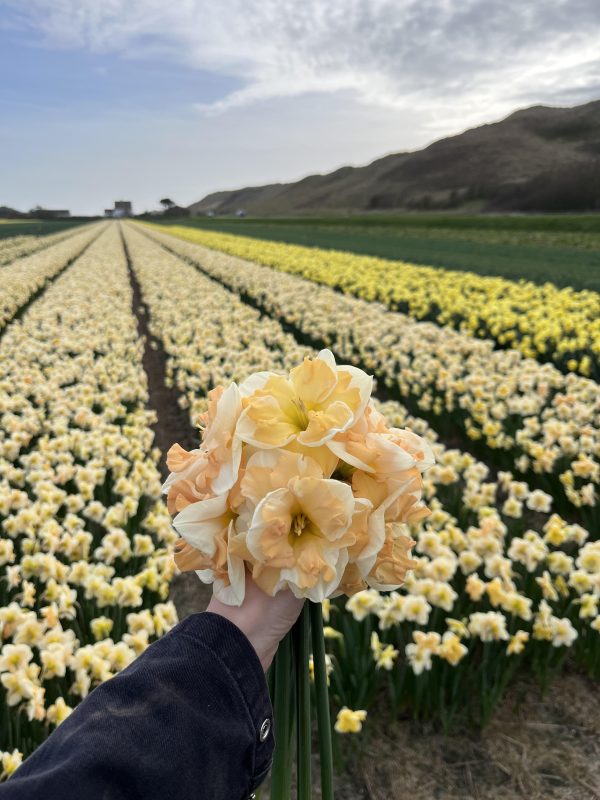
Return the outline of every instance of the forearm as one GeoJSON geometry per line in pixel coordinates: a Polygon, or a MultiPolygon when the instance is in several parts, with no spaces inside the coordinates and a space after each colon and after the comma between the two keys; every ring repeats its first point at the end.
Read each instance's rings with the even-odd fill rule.
{"type": "Polygon", "coordinates": [[[245,800],[269,770],[273,746],[271,727],[272,712],[262,666],[247,638],[233,623],[211,612],[190,616],[152,646],[124,671],[98,687],[0,789],[0,798],[17,800],[43,794],[46,800],[78,798],[141,798],[145,800],[194,797],[200,800],[245,800]]]}

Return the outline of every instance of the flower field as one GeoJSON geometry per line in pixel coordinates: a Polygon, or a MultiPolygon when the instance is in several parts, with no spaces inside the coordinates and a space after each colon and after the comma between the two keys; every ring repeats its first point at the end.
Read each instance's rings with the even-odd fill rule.
{"type": "MultiPolygon", "coordinates": [[[[26,252],[7,240],[1,299],[0,432],[0,691],[3,695],[0,748],[5,778],[97,683],[110,678],[177,621],[168,597],[175,535],[160,492],[159,458],[152,427],[156,422],[143,365],[144,346],[136,324],[141,310],[133,306],[132,277],[139,286],[151,335],[166,357],[166,379],[195,426],[213,388],[261,370],[285,372],[326,345],[341,363],[355,364],[376,375],[378,407],[394,427],[407,426],[429,441],[436,463],[424,475],[424,500],[433,513],[411,530],[417,564],[403,590],[386,594],[358,581],[352,598],[324,603],[332,704],[338,736],[361,735],[377,697],[387,691],[390,710],[436,720],[447,729],[464,716],[485,724],[513,678],[526,671],[546,688],[568,659],[593,678],[600,678],[600,559],[599,522],[600,391],[596,382],[576,372],[595,375],[594,298],[544,287],[491,285],[482,279],[457,291],[455,279],[439,270],[411,273],[411,296],[424,304],[404,315],[399,287],[365,258],[357,271],[352,256],[308,264],[299,249],[230,236],[193,243],[142,225],[113,223],[81,227],[26,252]],[[519,305],[518,322],[549,349],[532,353],[525,329],[502,342],[486,314],[501,294],[519,305]],[[558,353],[556,343],[571,323],[584,329],[571,353],[558,353]],[[470,291],[479,321],[474,327],[466,317],[463,291],[470,291]],[[563,309],[558,329],[548,328],[547,302],[563,309]],[[431,311],[435,291],[445,304],[431,311]]],[[[509,331],[515,327],[506,314],[500,323],[509,331]]]]}
{"type": "Polygon", "coordinates": [[[552,362],[562,369],[598,378],[600,374],[598,364],[600,353],[600,295],[594,291],[575,291],[570,288],[559,289],[551,283],[539,285],[522,280],[516,281],[405,263],[344,252],[292,245],[181,226],[171,226],[167,230],[181,238],[289,273],[298,275],[369,301],[378,301],[415,319],[429,321],[463,331],[479,338],[490,338],[501,348],[513,347],[528,357],[552,362]]]}
{"type": "Polygon", "coordinates": [[[21,321],[7,327],[1,341],[0,394],[2,433],[0,444],[0,562],[3,572],[0,584],[0,691],[2,695],[0,737],[4,775],[10,774],[22,756],[27,756],[94,686],[122,669],[156,637],[176,623],[175,610],[166,598],[173,568],[168,549],[174,538],[166,510],[160,500],[160,481],[150,427],[152,415],[146,408],[147,395],[125,257],[116,225],[104,230],[88,229],[76,234],[77,243],[59,245],[60,255],[44,261],[48,275],[93,239],[88,249],[28,308],[21,321]]]}
{"type": "Polygon", "coordinates": [[[46,285],[47,281],[55,276],[81,254],[99,233],[101,226],[94,225],[65,238],[63,234],[58,242],[54,241],[47,246],[8,263],[1,270],[2,281],[0,285],[0,331],[27,302],[46,285]]]}
{"type": "Polygon", "coordinates": [[[77,232],[77,228],[69,228],[66,230],[59,230],[54,233],[38,236],[29,235],[11,236],[4,239],[0,237],[0,266],[6,264],[24,256],[44,249],[63,240],[77,232]]]}

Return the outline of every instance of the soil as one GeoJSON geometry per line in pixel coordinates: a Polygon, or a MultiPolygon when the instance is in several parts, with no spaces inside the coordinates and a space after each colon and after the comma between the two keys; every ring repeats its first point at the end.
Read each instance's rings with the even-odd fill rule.
{"type": "MultiPolygon", "coordinates": [[[[126,243],[122,236],[123,245],[127,261],[132,292],[132,309],[137,321],[139,335],[144,345],[143,364],[148,384],[148,407],[156,413],[156,422],[152,425],[155,445],[161,450],[161,458],[158,465],[163,481],[167,476],[166,453],[175,441],[188,450],[196,448],[199,442],[199,434],[191,425],[187,411],[181,408],[179,401],[180,393],[174,388],[169,388],[165,385],[167,357],[161,340],[151,334],[148,326],[149,310],[142,297],[140,286],[132,266],[126,243]]],[[[193,572],[176,575],[171,584],[169,598],[173,601],[182,619],[192,613],[204,610],[211,596],[211,587],[201,583],[193,572]]]]}
{"type": "Polygon", "coordinates": [[[404,720],[385,728],[375,722],[377,708],[370,715],[375,723],[371,729],[367,726],[356,767],[341,782],[339,797],[372,800],[410,799],[415,800],[522,800],[593,800],[600,797],[600,696],[595,683],[578,673],[562,673],[544,698],[531,678],[522,678],[511,687],[488,727],[481,732],[463,729],[446,736],[426,725],[404,720]]]}
{"type": "Polygon", "coordinates": [[[143,365],[148,380],[149,406],[156,414],[157,419],[152,428],[155,435],[154,443],[162,452],[159,468],[163,479],[167,478],[166,453],[175,441],[188,450],[198,447],[199,435],[190,423],[187,411],[179,406],[179,392],[174,388],[169,388],[165,385],[167,358],[160,339],[151,335],[148,325],[149,310],[142,297],[140,286],[132,266],[126,243],[122,236],[123,245],[128,265],[130,281],[133,293],[132,308],[137,320],[139,336],[144,344],[143,365]]]}

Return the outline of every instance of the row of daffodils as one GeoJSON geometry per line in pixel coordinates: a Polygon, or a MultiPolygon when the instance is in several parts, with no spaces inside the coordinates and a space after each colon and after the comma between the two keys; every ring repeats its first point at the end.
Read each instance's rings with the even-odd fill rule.
{"type": "MultiPolygon", "coordinates": [[[[399,403],[391,400],[378,406],[394,427],[408,426],[428,440],[435,463],[424,474],[424,498],[432,514],[413,528],[415,567],[404,590],[390,594],[368,587],[358,579],[348,600],[325,603],[332,696],[338,710],[336,729],[341,733],[359,731],[370,704],[384,681],[394,707],[440,718],[449,726],[456,714],[468,709],[485,722],[511,678],[520,669],[531,669],[544,684],[557,672],[570,651],[591,674],[600,677],[600,543],[592,542],[586,529],[568,522],[555,512],[551,496],[526,484],[506,469],[494,477],[486,466],[467,453],[443,447],[425,421],[411,417],[399,403]]],[[[192,265],[157,245],[133,226],[124,227],[131,260],[149,311],[151,332],[162,342],[168,357],[169,381],[176,385],[194,423],[208,408],[213,387],[241,380],[256,370],[286,371],[310,351],[285,332],[275,320],[263,316],[192,265]]]]}
{"type": "MultiPolygon", "coordinates": [[[[142,347],[131,306],[132,297],[126,260],[117,227],[110,227],[30,306],[20,321],[7,327],[0,343],[0,624],[0,773],[6,778],[93,687],[117,673],[176,622],[175,608],[167,600],[175,535],[160,495],[160,479],[152,432],[153,414],[146,409],[147,389],[142,364],[142,347]]],[[[59,247],[63,261],[95,233],[81,233],[59,247]]]]}
{"type": "Polygon", "coordinates": [[[561,373],[556,367],[525,358],[516,350],[494,350],[492,343],[428,323],[419,323],[379,305],[343,295],[315,283],[145,228],[152,237],[200,267],[205,272],[258,305],[263,311],[290,326],[315,343],[330,347],[342,359],[373,372],[387,392],[402,399],[413,412],[428,418],[439,433],[455,438],[457,433],[472,441],[472,447],[488,461],[503,469],[508,469],[555,497],[561,514],[575,515],[588,527],[597,529],[600,524],[600,385],[579,375],[561,373]]]}
{"type": "Polygon", "coordinates": [[[77,232],[77,228],[73,227],[66,230],[61,230],[51,234],[35,236],[36,235],[28,235],[8,237],[4,239],[0,239],[0,267],[16,259],[28,255],[57,243],[71,236],[77,232]]]}
{"type": "Polygon", "coordinates": [[[403,311],[413,318],[450,326],[481,338],[493,338],[499,346],[516,348],[526,356],[554,363],[565,371],[575,371],[587,376],[600,377],[600,296],[597,292],[560,288],[550,283],[542,285],[412,264],[351,253],[292,245],[182,226],[170,226],[166,229],[183,238],[217,250],[307,278],[369,301],[377,300],[393,310],[403,311]]]}
{"type": "Polygon", "coordinates": [[[31,254],[17,259],[0,268],[0,332],[21,308],[28,303],[34,294],[41,289],[88,246],[101,231],[103,222],[79,229],[76,233],[31,254]]]}

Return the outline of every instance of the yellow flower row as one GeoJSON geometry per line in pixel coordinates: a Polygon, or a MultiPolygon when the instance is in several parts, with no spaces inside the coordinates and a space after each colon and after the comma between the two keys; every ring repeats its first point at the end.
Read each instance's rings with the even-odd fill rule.
{"type": "Polygon", "coordinates": [[[399,310],[418,320],[428,320],[466,332],[481,338],[491,338],[501,347],[513,347],[529,357],[552,362],[563,369],[595,377],[599,377],[598,358],[600,354],[600,295],[596,292],[557,287],[550,283],[539,285],[524,280],[517,281],[419,265],[339,251],[299,246],[181,226],[167,226],[169,232],[187,240],[324,284],[369,301],[379,301],[394,310],[399,310]]]}
{"type": "Polygon", "coordinates": [[[147,390],[124,250],[116,227],[110,227],[28,309],[19,324],[7,326],[0,346],[0,702],[11,710],[0,732],[2,775],[10,774],[23,754],[50,732],[95,685],[118,672],[177,621],[175,609],[167,600],[173,565],[170,551],[175,537],[160,495],[160,478],[156,464],[159,454],[152,446],[154,414],[146,410],[147,390]]]}
{"type": "MultiPolygon", "coordinates": [[[[480,645],[496,646],[499,669],[511,670],[514,657],[528,658],[540,652],[549,670],[555,650],[572,646],[590,670],[597,668],[600,655],[597,599],[600,595],[600,552],[583,527],[568,523],[553,511],[553,497],[532,488],[506,470],[493,479],[488,468],[469,454],[442,446],[425,421],[410,417],[400,404],[391,400],[380,407],[391,424],[408,427],[431,440],[437,464],[424,474],[424,498],[434,513],[415,531],[417,566],[404,591],[386,597],[377,592],[360,592],[349,601],[350,623],[367,624],[369,615],[378,617],[380,634],[371,642],[372,658],[364,659],[365,644],[348,643],[348,613],[335,619],[336,628],[327,629],[334,668],[331,675],[332,692],[341,707],[364,708],[362,699],[352,694],[353,687],[366,685],[384,673],[400,684],[398,653],[403,652],[415,680],[429,681],[435,659],[467,676],[480,667],[480,645]],[[541,650],[527,645],[528,640],[542,646],[541,650]],[[352,675],[351,685],[346,685],[344,675],[352,675]],[[465,619],[464,630],[455,621],[465,619]],[[431,636],[422,640],[423,629],[431,636]]],[[[206,394],[216,385],[241,380],[258,369],[284,371],[306,350],[274,320],[264,317],[194,267],[128,225],[124,230],[132,263],[150,312],[150,330],[162,342],[168,357],[169,380],[178,388],[193,423],[207,407],[206,394]]],[[[339,732],[351,731],[354,719],[346,711],[340,715],[339,732]]]]}
{"type": "Polygon", "coordinates": [[[330,288],[146,228],[152,238],[201,267],[206,273],[260,305],[270,315],[296,328],[304,335],[331,348],[339,358],[371,370],[386,388],[402,397],[417,413],[427,415],[437,429],[454,438],[459,431],[474,442],[494,464],[514,470],[551,492],[565,510],[577,509],[587,524],[595,527],[600,523],[598,493],[600,486],[600,386],[591,380],[572,374],[565,375],[553,366],[526,359],[517,350],[495,351],[490,343],[428,323],[419,323],[377,304],[341,295],[330,288]]]}

